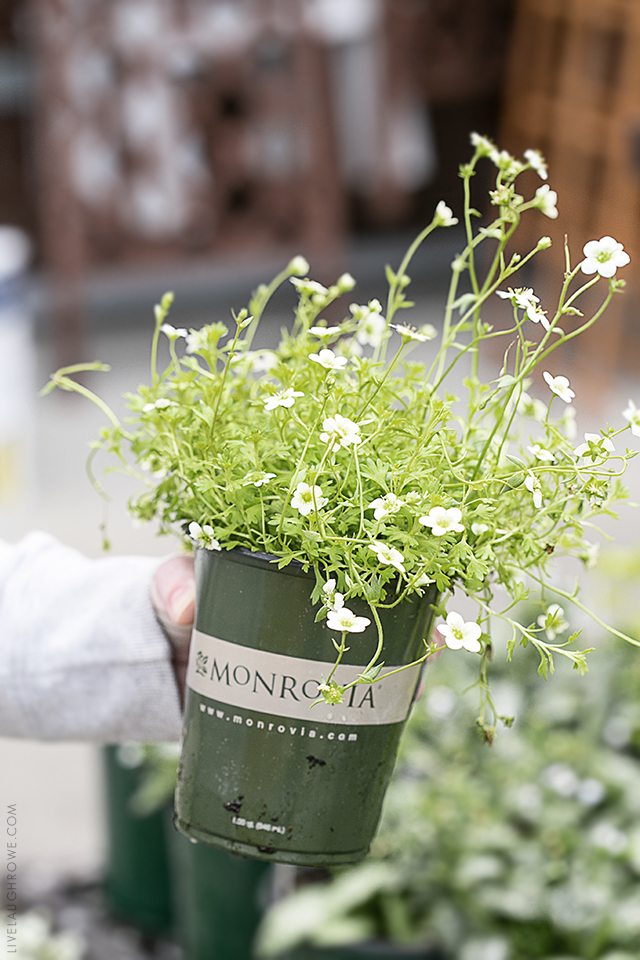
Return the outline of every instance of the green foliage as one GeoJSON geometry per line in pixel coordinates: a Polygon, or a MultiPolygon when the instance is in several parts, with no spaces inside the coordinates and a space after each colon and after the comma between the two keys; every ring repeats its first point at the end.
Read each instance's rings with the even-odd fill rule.
{"type": "MultiPolygon", "coordinates": [[[[486,654],[490,615],[504,616],[513,628],[513,647],[534,645],[545,676],[559,655],[584,668],[584,651],[573,650],[572,639],[551,642],[544,626],[513,622],[506,613],[532,580],[553,598],[581,603],[558,587],[553,565],[562,554],[588,561],[594,551],[585,534],[625,493],[618,480],[633,452],[613,452],[613,441],[629,424],[591,439],[583,456],[575,451],[563,377],[550,377],[546,403],[526,393],[537,368],[544,369],[557,349],[596,323],[621,283],[583,275],[569,260],[556,309],[544,312],[532,290],[510,287],[516,273],[551,244],[544,236],[527,256],[510,253],[510,243],[523,215],[536,210],[555,217],[555,194],[544,184],[529,201],[515,191],[516,180],[525,169],[544,170],[542,158],[521,162],[474,136],[475,154],[462,169],[466,246],[454,259],[437,352],[429,365],[411,358],[412,351],[438,334],[429,324],[416,329],[396,319],[410,304],[406,296],[411,261],[423,242],[436,230],[457,223],[443,202],[396,269],[387,268],[388,303],[349,304],[338,323],[328,324],[322,312],[352,290],[354,279],[345,274],[328,288],[307,277],[308,264],[298,256],[268,285],[262,285],[228,326],[217,321],[190,333],[166,323],[173,297],[168,293],[156,308],[149,383],[127,395],[129,415],[123,423],[93,394],[71,378],[77,367],[55,373],[51,384],[93,398],[109,418],[98,444],[119,465],[138,474],[143,491],[129,503],[133,516],[208,549],[240,547],[273,555],[280,567],[295,561],[316,571],[318,584],[333,577],[339,604],[363,597],[372,609],[369,672],[384,657],[377,608],[402,602],[434,581],[444,600],[456,588],[476,600],[486,654]],[[277,288],[289,279],[299,294],[293,321],[274,350],[254,350],[252,344],[265,309],[277,288]],[[496,164],[496,184],[490,195],[495,218],[478,229],[469,186],[483,157],[496,164]],[[480,375],[480,349],[504,343],[503,362],[487,382],[480,375]],[[601,305],[585,319],[575,305],[596,283],[603,287],[601,305]],[[497,305],[496,292],[505,299],[505,321],[494,329],[482,316],[489,302],[497,305]],[[497,583],[511,596],[503,610],[494,595],[497,583]],[[452,529],[441,529],[433,519],[445,510],[452,529]],[[464,384],[464,398],[450,392],[452,378],[464,384]]],[[[346,621],[332,629],[360,630],[346,621]]]]}
{"type": "MultiPolygon", "coordinates": [[[[381,830],[371,859],[361,866],[337,872],[334,882],[306,888],[275,908],[262,929],[263,955],[279,955],[280,948],[304,941],[323,944],[352,939],[438,945],[451,958],[491,957],[497,960],[633,960],[640,942],[640,699],[640,659],[627,647],[612,648],[610,641],[597,647],[598,670],[578,684],[563,664],[552,686],[543,689],[532,681],[526,653],[518,666],[497,671],[495,699],[518,716],[512,729],[505,730],[490,751],[480,749],[471,727],[472,706],[454,693],[450,662],[443,658],[429,667],[425,699],[417,705],[408,728],[397,773],[389,791],[381,830]],[[303,931],[288,924],[300,897],[313,898],[303,931]]],[[[469,662],[455,667],[473,680],[469,662]]]]}

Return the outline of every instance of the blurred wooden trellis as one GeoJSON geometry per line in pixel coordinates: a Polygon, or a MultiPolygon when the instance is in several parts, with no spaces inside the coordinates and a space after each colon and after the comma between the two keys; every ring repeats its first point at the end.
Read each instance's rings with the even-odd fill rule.
{"type": "Polygon", "coordinates": [[[426,181],[433,165],[426,106],[488,91],[501,77],[509,0],[304,0],[31,0],[33,42],[36,67],[36,134],[39,144],[41,234],[45,262],[59,279],[60,315],[77,319],[66,327],[72,337],[79,325],[81,280],[93,265],[173,261],[192,256],[280,247],[334,256],[339,252],[349,213],[350,191],[377,221],[396,221],[411,210],[411,200],[426,181]]]}
{"type": "MultiPolygon", "coordinates": [[[[554,270],[560,266],[563,232],[569,231],[574,261],[579,259],[584,242],[610,233],[625,244],[636,264],[640,255],[640,12],[639,0],[519,0],[513,33],[504,107],[503,138],[514,151],[533,146],[541,149],[549,161],[551,185],[559,192],[560,222],[531,223],[533,242],[543,232],[551,234],[557,247],[554,270]]],[[[622,361],[623,312],[624,298],[618,298],[608,319],[606,338],[590,334],[583,342],[581,359],[595,386],[605,387],[622,361]]],[[[637,271],[633,267],[623,272],[633,295],[638,295],[637,271]]]]}

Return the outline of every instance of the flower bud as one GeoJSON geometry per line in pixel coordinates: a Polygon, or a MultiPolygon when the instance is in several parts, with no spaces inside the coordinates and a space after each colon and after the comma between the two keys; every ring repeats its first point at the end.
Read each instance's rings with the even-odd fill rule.
{"type": "Polygon", "coordinates": [[[302,256],[298,255],[291,259],[286,270],[292,275],[297,276],[303,276],[308,275],[310,268],[309,262],[302,256]]]}

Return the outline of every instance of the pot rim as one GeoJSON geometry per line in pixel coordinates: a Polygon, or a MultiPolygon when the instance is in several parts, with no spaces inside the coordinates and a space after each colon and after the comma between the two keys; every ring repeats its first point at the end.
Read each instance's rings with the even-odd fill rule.
{"type": "MultiPolygon", "coordinates": [[[[260,567],[278,573],[303,577],[309,579],[314,579],[314,571],[304,571],[301,561],[293,559],[285,566],[280,568],[275,565],[281,558],[277,556],[260,551],[253,551],[243,547],[236,547],[229,549],[223,549],[220,553],[224,555],[231,561],[260,567]]],[[[205,556],[209,555],[213,557],[217,555],[219,551],[210,551],[205,548],[198,547],[195,552],[205,556]]]]}

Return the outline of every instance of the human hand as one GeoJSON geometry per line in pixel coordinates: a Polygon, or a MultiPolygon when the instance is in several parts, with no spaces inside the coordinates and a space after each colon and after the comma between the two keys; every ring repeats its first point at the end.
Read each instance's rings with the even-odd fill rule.
{"type": "Polygon", "coordinates": [[[193,557],[185,555],[170,558],[159,565],[153,577],[151,588],[151,598],[157,616],[170,640],[173,652],[172,656],[181,703],[183,702],[186,671],[188,659],[189,643],[195,615],[195,579],[193,557]]]}

